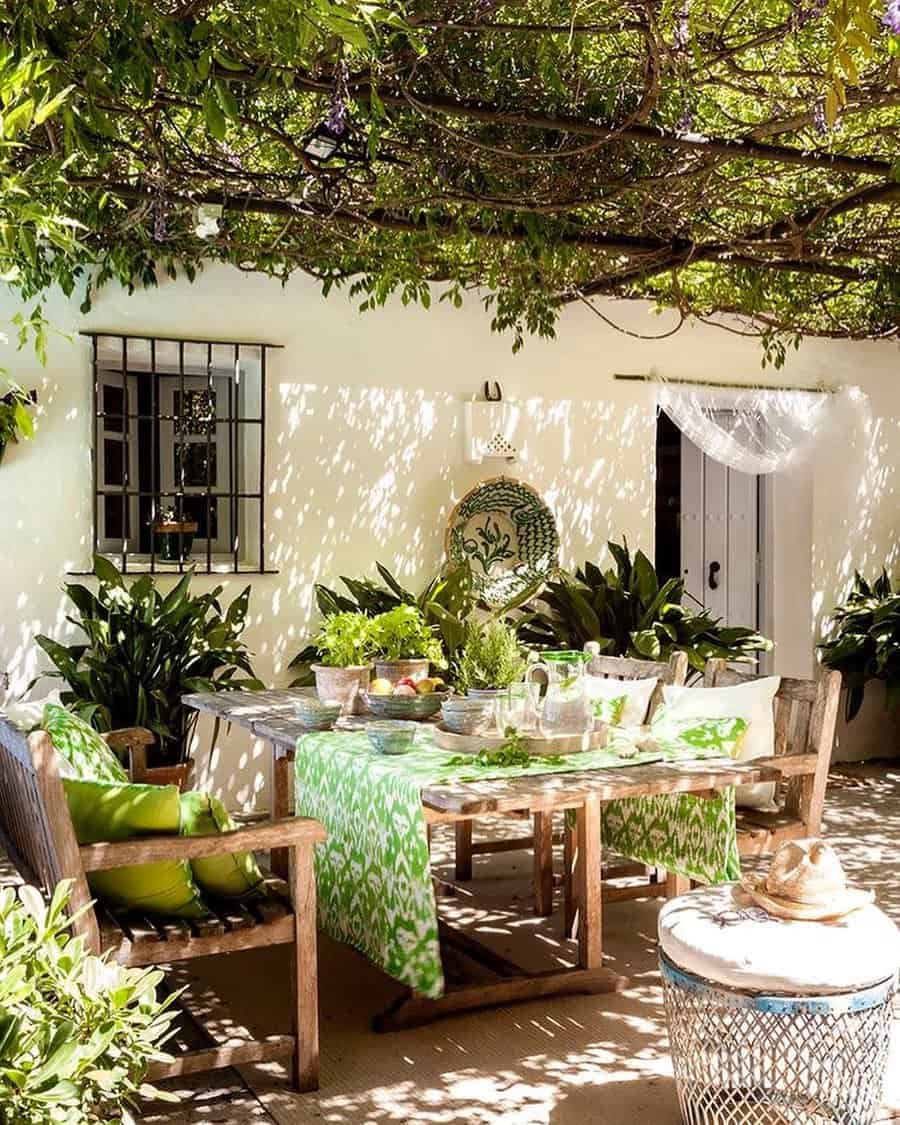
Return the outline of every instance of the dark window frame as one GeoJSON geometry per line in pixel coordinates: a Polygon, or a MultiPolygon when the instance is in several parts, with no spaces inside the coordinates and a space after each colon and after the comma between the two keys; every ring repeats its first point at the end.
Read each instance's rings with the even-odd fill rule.
{"type": "Polygon", "coordinates": [[[266,567],[265,472],[267,373],[268,350],[282,345],[259,341],[218,340],[89,330],[80,333],[91,341],[92,383],[92,550],[117,562],[123,573],[182,573],[189,569],[201,574],[246,573],[275,573],[266,567]],[[161,438],[161,423],[172,424],[171,445],[176,450],[199,432],[185,428],[174,404],[171,414],[161,412],[163,380],[177,383],[171,399],[181,406],[189,402],[185,379],[197,380],[197,372],[185,370],[185,346],[206,347],[206,385],[214,402],[216,375],[213,361],[214,349],[231,349],[235,371],[240,371],[241,349],[252,349],[259,364],[259,402],[256,416],[242,417],[241,397],[229,381],[227,412],[206,423],[206,484],[186,486],[184,468],[172,488],[162,488],[161,461],[169,447],[161,438]],[[152,524],[162,511],[172,506],[180,520],[185,518],[185,500],[205,506],[205,548],[177,562],[160,560],[152,524]],[[105,474],[101,478],[98,467],[105,453],[105,430],[115,431],[104,420],[110,418],[103,401],[110,374],[120,374],[124,412],[120,415],[123,470],[121,486],[108,487],[105,474]],[[100,536],[109,497],[121,497],[123,536],[121,550],[105,550],[100,536]],[[253,472],[259,472],[255,490],[241,489],[240,439],[253,426],[259,427],[253,472]],[[241,526],[253,504],[258,504],[258,556],[253,565],[242,560],[241,526]],[[213,442],[228,440],[227,489],[211,473],[213,442]],[[213,549],[213,506],[221,522],[223,504],[227,504],[227,527],[231,542],[225,555],[213,549]],[[149,344],[149,368],[129,370],[129,342],[149,344]],[[177,370],[158,370],[157,348],[160,343],[176,346],[178,357],[177,370]],[[150,451],[149,480],[146,458],[132,459],[132,443],[147,443],[150,451]],[[105,351],[114,346],[121,358],[115,367],[101,360],[101,340],[105,351]],[[129,374],[151,375],[132,396],[129,374]],[[133,500],[139,528],[130,527],[133,500]],[[143,524],[148,523],[149,531],[141,544],[143,524]],[[219,429],[227,428],[227,439],[219,429]]]}

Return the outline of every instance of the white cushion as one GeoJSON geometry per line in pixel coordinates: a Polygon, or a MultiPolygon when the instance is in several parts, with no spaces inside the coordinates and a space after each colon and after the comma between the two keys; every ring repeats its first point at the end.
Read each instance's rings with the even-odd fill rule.
{"type": "MultiPolygon", "coordinates": [[[[663,697],[667,718],[695,717],[710,718],[736,717],[747,720],[749,727],[738,749],[737,760],[744,761],[773,755],[775,738],[773,701],[780,685],[780,677],[772,676],[724,687],[682,687],[669,685],[663,686],[663,697]]],[[[752,785],[738,786],[736,792],[737,804],[746,807],[770,811],[774,809],[775,782],[766,782],[752,785]]]]}
{"type": "Polygon", "coordinates": [[[900,963],[900,930],[876,905],[867,906],[836,922],[782,921],[758,917],[755,907],[750,917],[740,917],[736,912],[748,909],[749,900],[732,884],[694,891],[665,903],[658,918],[659,944],[666,957],[678,967],[712,982],[752,991],[810,995],[852,991],[895,977],[900,963]],[[724,925],[716,919],[726,914],[737,921],[724,925]]]}
{"type": "Polygon", "coordinates": [[[48,703],[60,704],[61,689],[54,689],[51,693],[39,699],[31,700],[21,700],[6,702],[0,710],[0,716],[13,726],[22,731],[27,733],[39,727],[42,720],[44,708],[48,703]]]}
{"type": "Polygon", "coordinates": [[[589,700],[609,700],[624,696],[626,700],[624,709],[619,721],[622,726],[640,726],[646,722],[649,706],[658,682],[656,677],[643,679],[621,680],[602,677],[587,673],[586,678],[586,690],[589,700]]]}

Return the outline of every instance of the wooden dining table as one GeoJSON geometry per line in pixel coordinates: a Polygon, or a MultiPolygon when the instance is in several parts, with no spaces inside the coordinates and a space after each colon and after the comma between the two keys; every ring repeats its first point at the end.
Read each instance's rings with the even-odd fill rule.
{"type": "MultiPolygon", "coordinates": [[[[603,965],[602,913],[604,893],[602,876],[603,854],[601,808],[609,802],[633,798],[688,794],[703,798],[715,797],[728,787],[777,779],[771,768],[723,759],[704,759],[618,767],[428,785],[420,792],[426,826],[505,817],[511,813],[568,812],[574,819],[574,849],[567,915],[572,923],[570,932],[576,939],[571,967],[541,972],[529,972],[465,935],[441,923],[441,944],[459,961],[477,964],[477,982],[454,979],[441,997],[427,997],[410,990],[374,1023],[378,1030],[392,1030],[418,1025],[447,1014],[545,996],[618,991],[626,985],[626,978],[603,965]]],[[[185,695],[184,705],[243,728],[271,745],[273,765],[273,819],[290,814],[290,769],[298,739],[306,732],[293,716],[297,690],[201,694],[185,695]]],[[[681,893],[690,881],[679,875],[671,880],[668,894],[681,893]]],[[[365,718],[347,720],[349,730],[365,724],[365,718]]],[[[273,869],[282,860],[273,852],[273,869]]]]}

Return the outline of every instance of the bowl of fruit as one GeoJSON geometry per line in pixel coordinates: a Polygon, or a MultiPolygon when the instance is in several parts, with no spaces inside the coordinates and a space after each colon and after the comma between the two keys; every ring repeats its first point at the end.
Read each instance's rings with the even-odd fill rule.
{"type": "Polygon", "coordinates": [[[392,719],[424,720],[432,717],[439,711],[442,701],[447,698],[449,689],[441,678],[424,678],[417,681],[406,677],[393,684],[386,679],[376,679],[371,682],[365,698],[369,710],[379,718],[392,719]]]}

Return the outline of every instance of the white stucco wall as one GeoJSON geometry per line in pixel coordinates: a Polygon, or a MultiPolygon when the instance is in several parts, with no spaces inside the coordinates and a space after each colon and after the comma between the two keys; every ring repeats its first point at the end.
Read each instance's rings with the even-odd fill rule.
{"type": "MultiPolygon", "coordinates": [[[[477,480],[497,470],[464,464],[461,403],[487,379],[500,381],[507,396],[524,400],[524,461],[512,470],[538,488],[557,513],[566,564],[599,557],[611,535],[653,552],[654,400],[648,385],[614,382],[613,373],[657,371],[669,376],[813,383],[822,380],[860,385],[860,394],[818,451],[810,472],[812,501],[798,512],[796,494],[786,494],[779,510],[787,525],[777,544],[773,602],[776,639],[783,638],[775,669],[800,674],[809,669],[814,628],[856,565],[866,569],[898,559],[900,467],[900,352],[896,345],[807,341],[780,372],[761,373],[757,344],[710,327],[690,326],[668,340],[644,341],[617,333],[579,306],[564,312],[557,341],[532,341],[515,357],[508,338],[494,336],[475,298],[460,312],[436,301],[430,311],[397,306],[361,316],[341,293],[324,302],[313,282],[298,277],[288,285],[214,266],[194,286],[173,281],[131,296],[110,286],[85,318],[74,301],[53,300],[48,314],[62,334],[51,341],[47,366],[42,369],[30,352],[0,351],[0,362],[41,395],[37,441],[10,450],[0,472],[0,507],[5,531],[0,556],[0,670],[8,668],[15,691],[22,690],[42,664],[31,640],[36,632],[67,634],[60,585],[67,569],[87,566],[90,552],[90,371],[88,343],[74,334],[81,328],[215,338],[272,340],[286,345],[270,359],[267,435],[267,552],[279,574],[254,578],[248,638],[262,679],[283,683],[285,667],[307,636],[314,617],[311,583],[364,573],[380,560],[414,586],[441,562],[444,523],[453,504],[477,480]]],[[[201,773],[234,805],[266,804],[269,766],[262,749],[235,732],[222,738],[210,762],[201,747],[201,773]]],[[[668,323],[641,304],[610,306],[618,322],[635,331],[662,333],[668,323]]],[[[0,301],[0,327],[19,307],[7,296],[0,301]]],[[[248,579],[225,577],[227,591],[237,591],[248,579]]]]}

